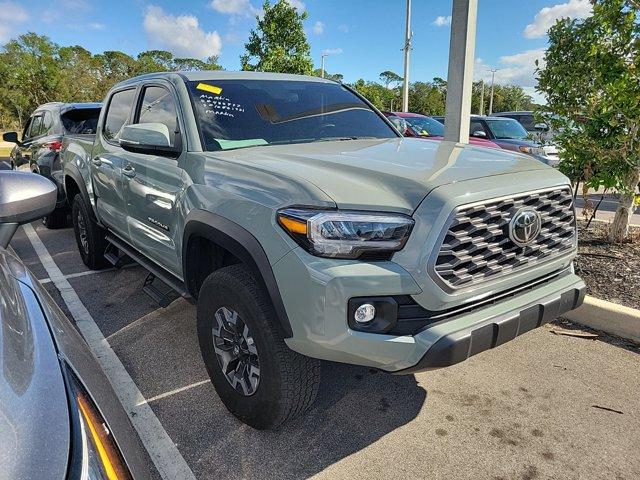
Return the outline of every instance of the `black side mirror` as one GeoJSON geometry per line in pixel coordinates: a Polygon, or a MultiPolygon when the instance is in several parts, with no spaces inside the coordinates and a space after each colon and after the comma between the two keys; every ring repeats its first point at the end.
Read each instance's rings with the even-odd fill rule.
{"type": "Polygon", "coordinates": [[[18,137],[17,132],[13,131],[11,132],[7,132],[2,135],[2,137],[3,141],[16,144],[20,147],[21,143],[18,139],[18,137]]]}

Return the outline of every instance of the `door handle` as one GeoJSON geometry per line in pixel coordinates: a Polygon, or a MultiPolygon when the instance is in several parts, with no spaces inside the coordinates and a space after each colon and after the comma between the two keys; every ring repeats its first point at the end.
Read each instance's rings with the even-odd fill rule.
{"type": "Polygon", "coordinates": [[[98,156],[92,159],[92,164],[97,167],[103,165],[103,164],[108,166],[113,167],[113,163],[109,160],[98,156]]]}
{"type": "Polygon", "coordinates": [[[132,178],[136,176],[136,172],[134,167],[132,165],[128,164],[129,165],[126,165],[122,171],[124,175],[130,178],[132,178]]]}

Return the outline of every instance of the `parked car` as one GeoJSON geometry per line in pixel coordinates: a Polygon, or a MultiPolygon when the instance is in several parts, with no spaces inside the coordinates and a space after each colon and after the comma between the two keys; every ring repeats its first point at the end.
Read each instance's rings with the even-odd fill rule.
{"type": "MultiPolygon", "coordinates": [[[[471,115],[470,122],[470,132],[471,136],[477,138],[488,139],[495,143],[504,149],[527,154],[548,165],[553,166],[557,165],[557,158],[547,157],[541,144],[530,139],[529,134],[519,122],[510,118],[504,117],[471,115]]],[[[444,117],[433,117],[444,123],[444,117]]]]}
{"type": "Polygon", "coordinates": [[[544,155],[555,162],[554,167],[559,161],[557,145],[552,144],[555,134],[545,122],[536,122],[534,111],[510,111],[508,112],[502,112],[494,113],[493,116],[511,118],[519,122],[529,134],[533,138],[540,143],[544,151],[544,155]]]}
{"type": "Polygon", "coordinates": [[[83,339],[41,285],[18,258],[6,249],[18,225],[38,219],[52,211],[55,205],[57,193],[53,183],[41,176],[8,170],[0,172],[0,365],[3,374],[0,379],[0,478],[13,480],[28,479],[152,479],[153,467],[111,386],[83,339]]]}
{"type": "Polygon", "coordinates": [[[11,168],[40,174],[53,181],[58,187],[58,196],[55,209],[43,219],[45,225],[49,228],[58,228],[66,226],[69,211],[62,184],[59,154],[64,136],[70,134],[95,134],[97,122],[101,107],[100,103],[48,103],[38,107],[26,122],[20,142],[17,132],[8,132],[3,135],[3,140],[17,144],[11,152],[11,168]]]}
{"type": "MultiPolygon", "coordinates": [[[[424,115],[414,113],[398,112],[383,112],[392,122],[404,136],[421,138],[433,140],[444,140],[444,125],[436,120],[424,115]],[[402,122],[396,123],[393,119],[399,118],[402,122]]],[[[475,137],[469,137],[469,144],[491,148],[501,148],[500,146],[489,140],[475,137]]]]}
{"type": "Polygon", "coordinates": [[[197,331],[202,356],[218,395],[232,413],[254,428],[273,428],[304,411],[316,396],[320,378],[320,359],[361,365],[399,374],[448,366],[508,341],[582,304],[585,287],[571,267],[577,244],[572,194],[567,177],[524,154],[402,137],[384,116],[347,85],[316,77],[254,72],[207,71],[151,74],[120,82],[107,95],[94,140],[67,137],[62,151],[66,195],[74,200],[72,218],[81,257],[90,269],[119,264],[125,254],[152,272],[143,289],[166,305],[158,279],[197,304],[197,331]]]}

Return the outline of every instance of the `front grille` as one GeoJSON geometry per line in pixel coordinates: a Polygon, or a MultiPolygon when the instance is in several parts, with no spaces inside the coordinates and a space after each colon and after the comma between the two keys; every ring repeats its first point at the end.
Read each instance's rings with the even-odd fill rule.
{"type": "Polygon", "coordinates": [[[432,272],[448,287],[456,289],[465,288],[553,258],[571,251],[576,245],[575,220],[571,190],[567,188],[559,188],[551,190],[526,193],[506,198],[490,200],[485,203],[462,206],[455,210],[449,220],[442,244],[435,260],[432,272]],[[509,223],[514,214],[522,207],[532,207],[540,214],[542,226],[540,233],[532,243],[523,247],[517,245],[509,238],[509,223]]]}

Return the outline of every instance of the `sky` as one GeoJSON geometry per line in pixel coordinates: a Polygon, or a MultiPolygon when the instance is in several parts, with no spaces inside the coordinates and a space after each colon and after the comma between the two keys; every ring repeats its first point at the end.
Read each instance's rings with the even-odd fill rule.
{"type": "MultiPolygon", "coordinates": [[[[219,54],[219,62],[226,70],[240,69],[239,57],[261,10],[262,0],[111,0],[107,1],[93,0],[0,0],[0,43],[28,31],[46,35],[60,45],[81,45],[94,53],[110,50],[119,50],[135,56],[142,51],[152,49],[168,50],[179,56],[201,58],[219,54]]],[[[319,67],[322,53],[327,53],[326,70],[332,73],[341,73],[348,83],[358,79],[377,80],[381,71],[390,70],[402,75],[406,0],[287,0],[298,9],[309,13],[304,25],[314,62],[319,67]]],[[[560,17],[583,18],[591,13],[589,0],[479,0],[474,74],[476,79],[491,80],[491,69],[496,69],[495,82],[520,85],[537,100],[542,100],[535,92],[534,61],[543,57],[547,42],[546,30],[560,17]]],[[[412,0],[412,36],[410,81],[428,81],[435,77],[446,78],[451,16],[451,0],[412,0]]]]}

